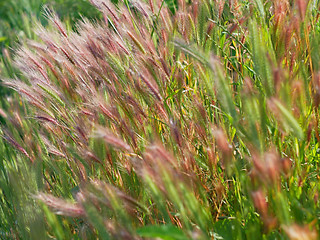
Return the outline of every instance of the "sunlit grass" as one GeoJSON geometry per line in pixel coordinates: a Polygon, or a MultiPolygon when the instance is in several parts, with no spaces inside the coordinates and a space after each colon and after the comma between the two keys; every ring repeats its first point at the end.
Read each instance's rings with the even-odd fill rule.
{"type": "Polygon", "coordinates": [[[8,237],[26,239],[44,238],[67,239],[132,239],[149,238],[176,239],[317,239],[319,203],[318,129],[319,123],[318,111],[320,98],[318,1],[210,1],[188,2],[182,1],[112,2],[96,0],[92,4],[103,13],[103,21],[91,22],[87,20],[80,22],[75,32],[60,21],[58,17],[47,8],[48,26],[34,29],[38,40],[31,40],[15,52],[14,67],[20,71],[4,83],[21,95],[8,100],[0,111],[2,126],[0,194],[1,234],[8,237]]]}

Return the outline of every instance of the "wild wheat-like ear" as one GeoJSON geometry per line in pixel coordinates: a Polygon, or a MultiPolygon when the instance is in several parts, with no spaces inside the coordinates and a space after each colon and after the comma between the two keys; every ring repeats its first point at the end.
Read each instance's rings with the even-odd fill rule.
{"type": "Polygon", "coordinates": [[[45,5],[43,9],[44,16],[51,22],[54,24],[54,25],[58,30],[60,34],[67,38],[68,37],[67,32],[65,28],[59,18],[56,14],[52,9],[45,5]]]}
{"type": "Polygon", "coordinates": [[[4,130],[4,134],[2,136],[6,141],[19,151],[23,154],[32,162],[34,161],[34,160],[22,146],[10,136],[10,134],[4,130]]]}
{"type": "Polygon", "coordinates": [[[122,140],[121,139],[117,137],[106,129],[102,127],[97,127],[95,131],[92,136],[92,137],[99,138],[103,138],[106,143],[112,145],[112,146],[120,149],[125,150],[129,152],[133,152],[132,151],[131,147],[122,140]]]}
{"type": "Polygon", "coordinates": [[[80,203],[74,203],[55,197],[50,194],[40,193],[36,195],[35,194],[34,198],[39,200],[45,204],[57,214],[60,215],[72,217],[84,217],[86,216],[84,208],[82,207],[80,203]]]}

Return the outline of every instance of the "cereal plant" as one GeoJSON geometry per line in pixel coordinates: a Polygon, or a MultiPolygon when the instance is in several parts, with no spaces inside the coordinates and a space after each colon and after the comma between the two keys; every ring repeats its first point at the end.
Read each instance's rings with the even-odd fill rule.
{"type": "Polygon", "coordinates": [[[0,194],[0,236],[15,239],[253,239],[319,239],[319,161],[320,47],[319,3],[315,0],[204,0],[192,1],[178,0],[120,1],[92,0],[92,4],[102,13],[102,20],[80,20],[76,29],[68,28],[50,8],[44,9],[50,25],[44,27],[40,25],[35,30],[38,40],[30,40],[16,51],[13,64],[20,72],[3,83],[20,94],[21,99],[16,97],[6,102],[8,111],[0,110],[2,126],[0,194]]]}

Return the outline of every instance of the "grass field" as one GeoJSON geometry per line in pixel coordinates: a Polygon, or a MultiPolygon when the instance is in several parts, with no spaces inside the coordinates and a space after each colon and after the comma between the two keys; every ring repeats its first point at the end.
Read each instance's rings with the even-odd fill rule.
{"type": "Polygon", "coordinates": [[[42,1],[26,15],[17,15],[17,22],[29,25],[25,28],[6,18],[6,22],[12,24],[4,37],[1,67],[3,87],[14,91],[3,90],[0,112],[1,129],[0,152],[0,238],[7,239],[159,239],[172,240],[195,239],[270,239],[313,240],[319,237],[320,206],[319,201],[320,179],[319,113],[320,95],[320,6],[318,0],[205,0],[193,1],[177,0],[119,1],[91,0],[91,8],[70,1],[62,8],[57,1],[45,8],[42,1]],[[16,46],[15,39],[20,39],[20,46],[11,51],[8,47],[16,46]]]}

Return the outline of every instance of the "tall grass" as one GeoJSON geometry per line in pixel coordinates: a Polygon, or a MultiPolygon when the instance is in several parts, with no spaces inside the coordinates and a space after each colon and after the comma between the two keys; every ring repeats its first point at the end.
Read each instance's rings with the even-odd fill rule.
{"type": "Polygon", "coordinates": [[[70,0],[65,1],[57,0],[24,0],[8,1],[0,0],[0,44],[1,48],[8,47],[14,47],[13,43],[18,40],[22,40],[26,38],[35,38],[33,28],[37,19],[41,24],[45,25],[47,21],[46,17],[43,15],[42,10],[44,6],[54,7],[60,18],[72,28],[73,24],[83,16],[93,19],[99,16],[98,12],[89,2],[82,0],[78,1],[70,0]],[[71,8],[74,11],[70,11],[71,8]]]}
{"type": "MultiPolygon", "coordinates": [[[[16,49],[19,45],[23,45],[27,39],[38,39],[36,34],[34,32],[34,28],[39,24],[46,26],[48,20],[44,13],[44,8],[54,8],[59,17],[62,19],[68,28],[74,28],[77,21],[83,17],[89,18],[90,19],[101,18],[101,15],[98,10],[91,5],[88,1],[82,0],[33,0],[16,0],[10,1],[0,0],[0,66],[1,82],[3,78],[14,78],[18,71],[11,65],[11,56],[13,53],[13,49],[16,49]]],[[[1,102],[3,103],[5,96],[13,94],[6,88],[0,87],[1,102]]]]}
{"type": "Polygon", "coordinates": [[[92,0],[92,4],[103,13],[103,21],[82,20],[75,32],[65,26],[53,12],[46,12],[51,24],[46,28],[40,26],[36,31],[39,41],[30,41],[16,52],[15,65],[22,73],[4,83],[21,94],[23,101],[11,100],[7,112],[0,112],[3,122],[1,152],[1,234],[6,237],[26,239],[46,238],[65,239],[133,239],[150,238],[173,239],[317,239],[319,228],[318,220],[319,204],[318,128],[319,124],[319,19],[318,1],[261,1],[206,1],[188,2],[182,1],[126,1],[113,2],[92,0]]]}

